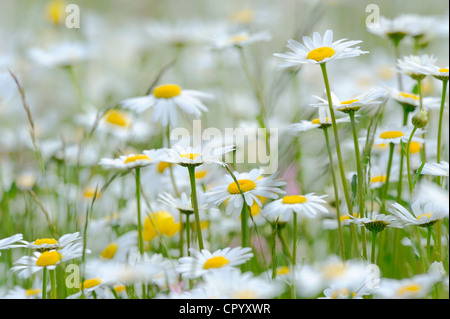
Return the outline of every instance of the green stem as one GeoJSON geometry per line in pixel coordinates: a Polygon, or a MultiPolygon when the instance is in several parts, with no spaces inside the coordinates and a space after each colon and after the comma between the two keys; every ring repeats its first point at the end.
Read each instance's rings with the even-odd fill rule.
{"type": "Polygon", "coordinates": [[[186,229],[186,234],[187,252],[188,256],[190,256],[190,250],[189,252],[190,246],[190,220],[189,220],[190,215],[188,212],[186,215],[186,221],[185,225],[186,229]]]}
{"type": "Polygon", "coordinates": [[[276,246],[276,242],[278,227],[278,218],[273,226],[273,223],[272,226],[272,247],[271,251],[272,257],[272,280],[276,278],[277,263],[276,246]]]}
{"type": "MultiPolygon", "coordinates": [[[[403,188],[403,167],[405,153],[402,150],[400,153],[400,159],[399,174],[397,188],[397,202],[400,202],[402,194],[403,188]]],[[[403,108],[403,127],[407,126],[408,117],[409,113],[406,108],[403,108]]]]}
{"type": "Polygon", "coordinates": [[[413,191],[413,186],[411,174],[410,163],[410,147],[412,139],[414,134],[417,129],[418,128],[414,127],[408,140],[406,148],[406,157],[407,171],[409,190],[411,196],[413,191]]]}
{"type": "Polygon", "coordinates": [[[47,299],[47,267],[44,267],[43,271],[43,275],[42,292],[42,299],[47,299]]]}
{"type": "Polygon", "coordinates": [[[295,275],[296,258],[297,244],[297,217],[297,213],[293,212],[293,239],[292,260],[292,276],[291,293],[291,297],[292,299],[296,299],[295,275]]]}
{"type": "MultiPolygon", "coordinates": [[[[354,143],[355,154],[357,170],[358,203],[359,213],[360,218],[365,216],[365,208],[364,187],[364,183],[363,178],[364,178],[361,160],[360,153],[356,124],[355,117],[355,111],[350,111],[349,114],[351,120],[351,124],[354,143]]],[[[362,244],[363,256],[366,261],[367,259],[367,255],[366,238],[365,229],[364,226],[361,230],[362,244]]]]}
{"type": "Polygon", "coordinates": [[[56,281],[56,269],[49,271],[51,284],[51,299],[57,299],[56,281]]]}
{"type": "Polygon", "coordinates": [[[286,239],[281,231],[280,227],[277,232],[278,234],[278,236],[282,244],[283,250],[284,252],[291,262],[293,262],[293,257],[290,252],[286,239]]]}
{"type": "MultiPolygon", "coordinates": [[[[140,200],[141,196],[140,191],[140,167],[136,167],[135,169],[136,183],[136,189],[137,209],[138,229],[139,251],[141,256],[145,255],[144,254],[144,245],[142,231],[143,231],[142,227],[141,212],[141,207],[140,200]]],[[[146,290],[145,283],[143,283],[142,286],[142,298],[146,300],[146,290]]]]}
{"type": "MultiPolygon", "coordinates": [[[[440,108],[439,119],[438,131],[437,142],[437,162],[440,163],[441,161],[441,153],[442,133],[442,128],[443,116],[445,104],[447,87],[448,83],[448,80],[444,80],[443,82],[442,95],[440,108]]],[[[438,183],[441,187],[442,183],[442,178],[438,178],[438,183]]]]}
{"type": "MultiPolygon", "coordinates": [[[[339,242],[340,246],[341,258],[344,263],[345,259],[345,254],[343,236],[341,221],[339,196],[336,175],[335,177],[334,164],[333,155],[329,139],[328,128],[325,126],[323,126],[323,130],[325,138],[330,164],[330,169],[332,177],[332,180],[334,188],[335,202],[336,211],[338,227],[338,232],[339,242]]],[[[352,241],[356,244],[356,239],[352,241]]],[[[354,248],[357,249],[357,247],[354,248]]]]}
{"type": "Polygon", "coordinates": [[[242,243],[242,247],[249,247],[249,234],[248,215],[248,211],[246,202],[244,200],[243,206],[241,212],[241,227],[242,239],[241,237],[242,243]]]}
{"type": "Polygon", "coordinates": [[[371,263],[375,264],[375,260],[376,260],[375,256],[376,252],[376,239],[378,232],[376,231],[372,231],[372,244],[371,259],[371,263]]]}
{"type": "Polygon", "coordinates": [[[341,150],[339,138],[337,129],[336,120],[332,103],[331,94],[326,67],[326,63],[322,63],[320,64],[322,72],[326,90],[328,100],[330,115],[332,121],[333,133],[334,133],[335,145],[339,166],[342,183],[345,197],[349,214],[353,214],[353,209],[350,196],[347,184],[341,150]]]}
{"type": "Polygon", "coordinates": [[[141,257],[144,253],[144,246],[142,232],[141,210],[140,197],[140,169],[141,168],[137,167],[135,169],[136,189],[137,210],[137,214],[138,234],[138,246],[141,257]]]}
{"type": "MultiPolygon", "coordinates": [[[[396,60],[395,62],[397,63],[397,60],[400,59],[400,41],[402,40],[397,40],[399,41],[394,41],[395,56],[396,60]]],[[[401,72],[397,72],[397,79],[399,91],[403,91],[403,85],[402,76],[401,72]]]]}
{"type": "Polygon", "coordinates": [[[191,189],[191,198],[192,206],[194,210],[195,219],[197,232],[198,242],[200,251],[204,249],[202,234],[201,230],[201,226],[198,207],[197,196],[196,188],[195,175],[195,166],[193,165],[187,165],[190,179],[191,189]]]}
{"type": "Polygon", "coordinates": [[[389,188],[390,174],[392,165],[394,149],[395,149],[395,145],[394,143],[390,143],[389,157],[388,162],[386,176],[386,181],[384,186],[384,190],[383,194],[381,211],[380,213],[384,214],[386,209],[385,209],[387,197],[388,196],[389,188]]]}

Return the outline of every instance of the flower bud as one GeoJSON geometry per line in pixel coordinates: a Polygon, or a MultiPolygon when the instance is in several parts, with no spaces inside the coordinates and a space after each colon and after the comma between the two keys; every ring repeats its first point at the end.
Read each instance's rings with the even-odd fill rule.
{"type": "Polygon", "coordinates": [[[421,110],[420,112],[416,114],[412,117],[411,121],[414,126],[415,127],[420,129],[425,127],[428,121],[428,112],[425,110],[421,110]]]}

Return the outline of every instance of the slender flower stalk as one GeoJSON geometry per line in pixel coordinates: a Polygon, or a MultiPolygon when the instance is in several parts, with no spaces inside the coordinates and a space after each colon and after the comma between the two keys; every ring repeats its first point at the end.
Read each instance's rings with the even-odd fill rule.
{"type": "Polygon", "coordinates": [[[389,151],[389,157],[387,167],[386,176],[386,180],[383,191],[382,204],[381,209],[381,213],[384,213],[386,209],[386,202],[389,190],[389,184],[391,169],[393,160],[393,156],[395,147],[395,144],[391,142],[389,145],[390,146],[389,151]]]}
{"type": "Polygon", "coordinates": [[[351,214],[353,210],[346,179],[344,167],[341,150],[339,138],[337,129],[335,113],[334,112],[330,88],[326,67],[326,63],[321,63],[320,65],[322,72],[326,90],[329,107],[330,115],[332,122],[333,132],[334,134],[336,151],[339,165],[340,172],[344,193],[349,214],[351,214]]]}
{"type": "Polygon", "coordinates": [[[51,298],[53,299],[57,299],[56,282],[56,269],[54,269],[49,271],[50,275],[51,287],[51,298]]]}
{"type": "MultiPolygon", "coordinates": [[[[359,216],[365,217],[365,208],[364,187],[363,172],[360,153],[359,144],[357,133],[355,117],[355,111],[350,111],[349,114],[351,121],[352,132],[353,136],[355,153],[357,170],[357,185],[359,216]]],[[[363,257],[367,260],[366,236],[364,227],[361,229],[362,241],[362,245],[363,257]]]]}
{"type": "Polygon", "coordinates": [[[371,259],[371,263],[375,264],[376,258],[376,240],[378,232],[376,231],[372,231],[372,244],[371,259]]]}
{"type": "MultiPolygon", "coordinates": [[[[325,138],[330,163],[330,167],[334,189],[335,198],[336,204],[336,211],[338,227],[338,232],[339,242],[340,246],[341,258],[344,263],[345,260],[345,256],[343,236],[342,229],[340,212],[339,193],[337,184],[337,180],[335,175],[333,155],[329,139],[328,128],[325,124],[322,126],[325,138]]],[[[353,231],[353,236],[355,232],[354,225],[352,223],[351,228],[353,231]]],[[[355,249],[357,249],[356,240],[356,236],[353,242],[355,245],[355,249]]]]}
{"type": "Polygon", "coordinates": [[[412,139],[414,134],[417,129],[417,127],[414,127],[408,140],[406,147],[406,157],[407,171],[409,190],[410,194],[412,195],[413,190],[413,186],[411,174],[410,161],[410,147],[412,139]]]}
{"type": "Polygon", "coordinates": [[[140,167],[136,167],[135,170],[136,191],[137,211],[138,232],[138,245],[141,256],[144,254],[144,246],[142,232],[141,210],[140,199],[141,199],[140,184],[140,167]]]}
{"type": "Polygon", "coordinates": [[[44,267],[43,271],[43,275],[42,292],[42,299],[47,299],[47,274],[48,272],[47,267],[44,267]]]}
{"type": "MultiPolygon", "coordinates": [[[[441,148],[442,140],[442,128],[443,116],[445,104],[448,81],[449,80],[445,79],[443,80],[442,95],[442,96],[439,115],[438,134],[437,139],[437,163],[441,163],[441,156],[442,146],[441,148]]],[[[440,177],[438,177],[438,185],[442,185],[442,180],[444,180],[440,177]]]]}
{"type": "Polygon", "coordinates": [[[298,226],[297,223],[297,213],[293,211],[293,236],[292,261],[292,278],[291,293],[291,297],[292,299],[296,299],[296,288],[294,283],[296,282],[295,275],[296,260],[297,242],[298,244],[297,231],[298,226]]]}
{"type": "Polygon", "coordinates": [[[199,248],[200,251],[204,249],[203,239],[202,236],[200,219],[198,206],[197,195],[195,176],[195,165],[187,165],[188,169],[190,181],[191,189],[191,200],[195,218],[199,248]]]}

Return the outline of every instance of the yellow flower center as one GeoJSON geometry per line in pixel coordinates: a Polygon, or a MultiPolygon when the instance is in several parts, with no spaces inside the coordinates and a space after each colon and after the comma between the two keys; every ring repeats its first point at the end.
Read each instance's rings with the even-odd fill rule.
{"type": "Polygon", "coordinates": [[[93,198],[94,196],[95,195],[97,199],[101,197],[101,194],[97,187],[88,186],[84,188],[83,193],[84,198],[93,198]]]}
{"type": "Polygon", "coordinates": [[[424,217],[427,217],[431,219],[432,213],[427,213],[417,216],[418,221],[419,220],[424,217]]]}
{"type": "Polygon", "coordinates": [[[200,179],[204,178],[207,174],[207,171],[205,170],[201,170],[203,171],[199,171],[195,173],[195,177],[196,179],[200,179]]]}
{"type": "Polygon", "coordinates": [[[164,162],[159,162],[157,166],[157,169],[159,173],[163,173],[165,169],[169,167],[171,164],[172,163],[164,162]]]}
{"type": "Polygon", "coordinates": [[[54,250],[50,251],[48,251],[41,254],[37,260],[36,263],[37,266],[45,267],[55,265],[61,260],[62,256],[61,254],[54,250]]]}
{"type": "Polygon", "coordinates": [[[55,0],[50,2],[47,6],[45,10],[46,12],[46,16],[48,21],[56,25],[62,24],[65,19],[66,2],[59,0],[55,0]]]}
{"type": "Polygon", "coordinates": [[[113,288],[115,292],[119,293],[126,290],[126,286],[122,285],[115,285],[113,288]]]}
{"type": "Polygon", "coordinates": [[[449,73],[449,68],[443,68],[439,69],[439,72],[442,73],[449,73]]]}
{"type": "Polygon", "coordinates": [[[257,293],[256,295],[255,291],[246,289],[247,290],[242,290],[237,292],[233,294],[233,298],[236,299],[256,299],[257,297],[257,293]]]}
{"type": "Polygon", "coordinates": [[[114,256],[117,250],[118,246],[116,243],[111,243],[101,252],[100,256],[106,259],[112,259],[114,256]]]}
{"type": "Polygon", "coordinates": [[[46,244],[51,245],[58,244],[58,242],[53,238],[49,239],[51,238],[44,238],[42,239],[38,239],[35,241],[34,241],[33,245],[39,245],[46,244]]]}
{"type": "Polygon", "coordinates": [[[419,100],[419,96],[414,94],[404,92],[400,92],[399,95],[401,97],[407,98],[411,98],[415,100],[419,100]]]}
{"type": "Polygon", "coordinates": [[[390,139],[402,137],[404,136],[404,133],[400,131],[388,131],[380,134],[380,138],[386,139],[390,139]]]}
{"type": "Polygon", "coordinates": [[[382,183],[386,182],[387,177],[385,176],[387,175],[378,175],[380,176],[375,176],[370,179],[370,182],[373,183],[382,183]]]}
{"type": "Polygon", "coordinates": [[[244,9],[236,12],[230,16],[230,19],[238,23],[249,23],[253,20],[254,16],[254,12],[252,10],[248,9],[244,9]]]}
{"type": "Polygon", "coordinates": [[[358,99],[351,99],[353,100],[349,100],[341,102],[341,105],[348,105],[354,103],[354,102],[358,102],[358,99]]]}
{"type": "Polygon", "coordinates": [[[282,275],[286,274],[290,272],[289,267],[285,266],[280,266],[282,267],[278,267],[276,270],[276,274],[282,275]]]}
{"type": "MultiPolygon", "coordinates": [[[[84,280],[83,287],[85,289],[86,289],[94,287],[99,285],[103,282],[102,281],[100,278],[96,277],[97,278],[92,278],[85,281],[84,280]]],[[[80,290],[82,286],[80,283],[80,290]]]]}
{"type": "Polygon", "coordinates": [[[328,265],[323,269],[323,273],[326,278],[337,278],[341,276],[345,273],[346,267],[342,264],[331,264],[333,265],[328,265]]]}
{"type": "Polygon", "coordinates": [[[410,147],[410,154],[412,154],[420,152],[420,151],[422,144],[418,142],[411,142],[410,147]]]}
{"type": "Polygon", "coordinates": [[[41,291],[41,289],[27,289],[26,292],[26,296],[33,296],[39,294],[41,291]]]}
{"type": "Polygon", "coordinates": [[[343,289],[338,289],[333,291],[331,295],[332,300],[333,299],[337,299],[340,295],[344,296],[344,297],[349,295],[349,290],[346,288],[341,288],[343,289]]]}
{"type": "Polygon", "coordinates": [[[167,85],[163,85],[156,87],[153,91],[153,95],[157,98],[167,98],[165,99],[171,98],[177,96],[181,94],[181,89],[178,85],[174,84],[165,84],[167,85]]]}
{"type": "Polygon", "coordinates": [[[288,196],[284,196],[282,200],[282,203],[285,204],[299,204],[307,202],[307,200],[304,196],[298,195],[292,195],[288,196]]]}
{"type": "Polygon", "coordinates": [[[180,154],[180,157],[187,158],[191,160],[194,160],[199,156],[201,155],[198,153],[189,153],[187,154],[180,154]]]}
{"type": "Polygon", "coordinates": [[[127,157],[123,164],[125,164],[133,162],[140,160],[145,160],[150,161],[150,159],[147,155],[143,154],[137,154],[139,155],[134,155],[127,157]]]}
{"type": "Polygon", "coordinates": [[[249,36],[245,34],[240,34],[242,35],[236,35],[229,38],[228,41],[230,43],[240,43],[248,39],[249,37],[249,36]]]}
{"type": "Polygon", "coordinates": [[[242,180],[238,180],[239,186],[234,182],[228,185],[228,192],[231,194],[240,194],[239,188],[240,187],[242,190],[242,192],[245,192],[253,190],[256,186],[255,182],[251,180],[247,179],[240,179],[242,180]]]}
{"type": "Polygon", "coordinates": [[[421,290],[421,286],[418,284],[409,284],[411,285],[406,285],[401,287],[397,290],[397,294],[401,296],[407,294],[416,294],[421,290]]]}
{"type": "Polygon", "coordinates": [[[332,57],[335,53],[335,50],[329,47],[319,47],[321,48],[317,48],[310,51],[307,56],[307,59],[311,59],[316,61],[319,62],[325,59],[326,58],[332,57]]]}
{"type": "Polygon", "coordinates": [[[103,119],[110,124],[126,128],[130,127],[131,124],[131,120],[129,116],[124,112],[117,110],[110,110],[104,115],[103,119]]]}
{"type": "Polygon", "coordinates": [[[169,212],[165,211],[159,211],[157,212],[151,213],[149,217],[146,217],[144,222],[143,229],[143,238],[145,241],[149,241],[153,239],[159,235],[157,234],[162,234],[170,237],[174,235],[180,228],[180,223],[175,222],[174,218],[169,212]]]}
{"type": "Polygon", "coordinates": [[[217,256],[211,258],[206,261],[203,267],[205,269],[216,268],[220,268],[229,263],[228,259],[222,256],[217,256]]]}
{"type": "MultiPolygon", "coordinates": [[[[318,118],[314,119],[313,119],[311,123],[314,124],[321,124],[320,119],[318,118]]],[[[328,123],[329,122],[329,118],[327,117],[326,116],[325,123],[328,123]]]]}

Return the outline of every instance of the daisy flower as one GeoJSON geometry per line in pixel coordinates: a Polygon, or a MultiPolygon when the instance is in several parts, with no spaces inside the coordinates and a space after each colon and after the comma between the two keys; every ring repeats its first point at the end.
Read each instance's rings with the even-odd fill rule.
{"type": "MultiPolygon", "coordinates": [[[[336,110],[344,113],[348,113],[351,111],[357,111],[363,107],[370,108],[378,106],[386,100],[387,96],[387,91],[383,89],[379,88],[375,88],[360,94],[349,100],[342,101],[332,92],[330,92],[333,106],[336,110]]],[[[323,99],[317,96],[313,96],[320,101],[320,103],[312,104],[313,106],[320,107],[328,107],[328,100],[323,99]]]]}
{"type": "Polygon", "coordinates": [[[71,234],[66,234],[62,236],[57,240],[53,238],[43,238],[37,239],[32,242],[24,241],[20,241],[23,243],[23,247],[30,248],[34,250],[43,251],[60,249],[77,241],[81,239],[79,231],[71,234]]]}
{"type": "Polygon", "coordinates": [[[410,55],[397,60],[397,71],[407,75],[416,80],[420,80],[426,77],[429,73],[430,68],[434,66],[437,60],[436,56],[425,54],[420,56],[410,55]]]}
{"type": "Polygon", "coordinates": [[[233,173],[239,185],[237,185],[232,176],[228,175],[224,176],[226,182],[225,184],[216,186],[203,194],[203,199],[205,203],[211,203],[217,206],[226,201],[227,201],[226,212],[227,215],[231,215],[237,219],[241,213],[244,201],[240,192],[239,188],[241,189],[245,198],[245,203],[250,207],[256,202],[261,208],[262,206],[261,197],[274,199],[278,198],[278,194],[284,194],[285,192],[279,188],[287,183],[276,178],[276,174],[265,177],[262,177],[263,169],[253,169],[247,173],[233,173]]]}
{"type": "Polygon", "coordinates": [[[19,286],[15,286],[11,291],[9,291],[7,295],[2,298],[7,299],[42,299],[42,289],[38,288],[34,289],[33,288],[27,289],[24,288],[19,286]]]}
{"type": "Polygon", "coordinates": [[[18,273],[19,278],[28,278],[35,273],[40,271],[46,268],[49,270],[54,270],[59,263],[77,258],[82,257],[82,245],[79,243],[76,244],[70,244],[57,251],[58,250],[50,250],[42,252],[35,251],[32,256],[24,256],[15,262],[11,270],[18,273]]]}
{"type": "Polygon", "coordinates": [[[353,223],[366,227],[369,231],[374,232],[378,232],[382,231],[387,227],[401,228],[404,226],[399,219],[395,216],[390,215],[380,214],[376,212],[373,212],[370,217],[356,217],[349,215],[353,223]]]}
{"type": "MultiPolygon", "coordinates": [[[[394,144],[399,144],[402,142],[405,144],[407,144],[409,138],[413,129],[413,128],[409,126],[401,127],[394,125],[390,125],[385,128],[381,128],[376,136],[375,136],[373,144],[376,145],[393,143],[394,144]]],[[[418,138],[413,136],[412,141],[423,143],[423,139],[418,138]]],[[[415,133],[418,135],[422,133],[422,130],[418,129],[415,133]]]]}
{"type": "Polygon", "coordinates": [[[442,163],[425,163],[422,169],[421,174],[448,177],[449,175],[449,163],[445,161],[440,162],[442,163]]]}
{"type": "MultiPolygon", "coordinates": [[[[303,132],[311,130],[318,128],[328,127],[332,125],[331,117],[328,115],[329,111],[328,107],[323,107],[319,106],[319,117],[310,121],[303,120],[298,123],[288,125],[287,130],[292,133],[303,132]]],[[[350,122],[350,117],[337,118],[335,123],[350,122]]]]}
{"type": "Polygon", "coordinates": [[[369,52],[367,51],[363,51],[358,47],[352,47],[355,45],[363,41],[345,41],[348,39],[343,39],[333,42],[333,30],[327,30],[322,38],[318,32],[314,32],[312,39],[306,36],[303,37],[303,44],[300,43],[292,39],[288,40],[286,47],[293,51],[282,54],[280,53],[273,54],[285,60],[285,63],[281,64],[278,68],[287,68],[303,64],[316,64],[325,63],[331,60],[355,57],[369,52]]]}
{"type": "Polygon", "coordinates": [[[120,261],[124,261],[132,249],[136,247],[137,243],[137,233],[134,231],[130,231],[120,236],[106,245],[101,251],[100,255],[104,260],[108,260],[112,259],[120,261]]]}
{"type": "Polygon", "coordinates": [[[80,291],[74,294],[68,296],[67,299],[79,299],[84,293],[85,298],[91,299],[95,299],[99,298],[104,300],[110,291],[112,284],[111,282],[106,282],[99,277],[94,277],[87,279],[82,283],[80,283],[80,291]]]}
{"type": "Polygon", "coordinates": [[[176,269],[177,272],[181,274],[184,278],[193,279],[201,277],[210,272],[220,268],[226,268],[241,265],[253,257],[252,248],[248,247],[236,247],[232,248],[228,247],[226,248],[217,250],[212,253],[205,249],[201,251],[191,248],[190,249],[191,256],[179,258],[179,264],[176,269]]]}
{"type": "Polygon", "coordinates": [[[435,205],[431,202],[425,204],[422,210],[419,201],[415,201],[411,206],[412,213],[404,207],[398,203],[392,204],[391,213],[398,217],[405,225],[414,225],[422,227],[426,227],[430,226],[434,224],[438,221],[444,218],[448,217],[449,213],[448,209],[446,210],[440,205],[435,205]]]}
{"type": "Polygon", "coordinates": [[[354,289],[357,291],[349,290],[347,287],[339,285],[334,284],[327,288],[323,291],[324,297],[320,297],[317,299],[363,299],[363,296],[368,295],[370,295],[368,287],[363,283],[361,287],[358,288],[360,289],[354,289]]]}
{"type": "Polygon", "coordinates": [[[119,158],[112,159],[110,158],[102,158],[98,164],[108,169],[117,169],[124,170],[141,167],[144,167],[158,161],[160,154],[160,150],[145,150],[142,154],[138,154],[120,155],[119,158]]]}
{"type": "Polygon", "coordinates": [[[389,299],[421,299],[425,297],[430,293],[432,288],[436,282],[436,276],[428,273],[417,275],[411,278],[403,279],[398,280],[398,279],[383,278],[381,279],[379,288],[373,290],[374,298],[389,299]]]}
{"type": "Polygon", "coordinates": [[[317,196],[312,193],[304,195],[287,195],[282,198],[269,203],[263,209],[261,213],[264,217],[268,217],[270,219],[275,219],[281,215],[283,220],[288,220],[292,217],[292,213],[303,214],[310,218],[316,217],[318,213],[328,213],[328,209],[323,206],[327,202],[322,199],[328,195],[317,196]]]}
{"type": "Polygon", "coordinates": [[[219,50],[234,47],[241,47],[257,42],[264,41],[268,41],[272,39],[269,33],[264,31],[256,33],[252,33],[252,34],[245,30],[233,33],[226,33],[215,36],[212,40],[212,48],[219,50]]]}
{"type": "Polygon", "coordinates": [[[207,273],[203,276],[205,288],[215,289],[223,298],[230,299],[271,299],[280,295],[284,289],[281,283],[276,281],[268,280],[264,278],[254,276],[251,272],[241,273],[240,269],[232,268],[221,268],[216,271],[207,273]]]}
{"type": "Polygon", "coordinates": [[[86,60],[89,56],[89,51],[86,45],[81,43],[71,42],[66,42],[62,43],[51,45],[48,49],[37,48],[33,48],[29,50],[29,56],[32,60],[38,64],[48,67],[69,66],[86,60]]]}
{"type": "Polygon", "coordinates": [[[235,149],[234,145],[230,145],[222,147],[212,147],[212,144],[208,143],[198,147],[184,146],[180,143],[176,144],[170,148],[162,149],[161,152],[160,160],[167,163],[178,164],[182,166],[198,166],[204,164],[214,163],[222,165],[226,165],[222,160],[222,156],[227,153],[232,151],[235,149]]]}
{"type": "Polygon", "coordinates": [[[427,74],[433,76],[433,77],[442,81],[448,81],[449,79],[449,68],[448,66],[444,68],[440,68],[437,66],[430,66],[427,71],[427,74]]]}
{"type": "MultiPolygon", "coordinates": [[[[390,89],[390,98],[392,99],[408,110],[413,111],[418,107],[420,107],[420,96],[416,94],[402,91],[399,91],[395,89],[390,89]]],[[[440,105],[440,99],[435,97],[423,97],[423,107],[427,109],[439,109],[440,105]]]]}
{"type": "Polygon", "coordinates": [[[182,89],[178,84],[166,84],[155,87],[150,95],[126,99],[121,102],[122,107],[133,110],[140,113],[151,107],[153,108],[153,120],[155,123],[159,121],[162,126],[166,127],[169,123],[173,127],[177,126],[178,118],[178,109],[179,109],[188,115],[192,115],[196,117],[200,117],[203,111],[207,111],[207,107],[202,102],[203,99],[213,99],[212,95],[207,93],[195,90],[188,90],[182,89]]]}
{"type": "Polygon", "coordinates": [[[398,44],[405,36],[409,34],[409,20],[404,18],[404,16],[399,16],[393,19],[389,19],[383,16],[380,16],[379,23],[372,26],[368,27],[368,31],[374,34],[383,38],[388,38],[392,40],[398,44]]]}
{"type": "MultiPolygon", "coordinates": [[[[10,245],[16,242],[20,241],[23,239],[23,235],[21,234],[15,234],[15,235],[5,238],[1,239],[0,242],[0,251],[5,249],[16,247],[15,245],[10,245]]],[[[1,256],[1,252],[0,252],[0,256],[1,256]]]]}

